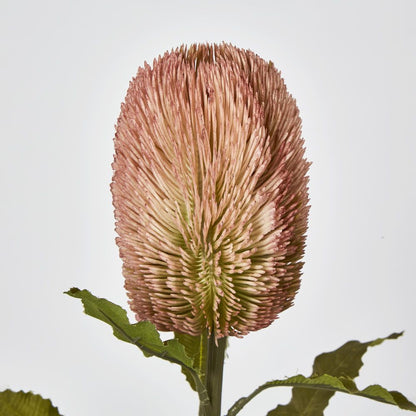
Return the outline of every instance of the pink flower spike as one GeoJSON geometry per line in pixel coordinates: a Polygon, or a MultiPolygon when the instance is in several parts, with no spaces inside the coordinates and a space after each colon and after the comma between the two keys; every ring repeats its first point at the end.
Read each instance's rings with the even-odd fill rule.
{"type": "Polygon", "coordinates": [[[198,335],[207,329],[218,338],[231,335],[239,336],[269,326],[280,313],[292,305],[295,294],[299,289],[308,213],[307,172],[310,164],[305,159],[299,111],[274,65],[265,61],[253,53],[227,44],[194,44],[188,48],[183,46],[155,60],[152,67],[146,64],[131,82],[117,124],[115,140],[114,176],[111,186],[115,211],[117,238],[130,305],[138,320],[150,320],[158,329],[198,335]]]}

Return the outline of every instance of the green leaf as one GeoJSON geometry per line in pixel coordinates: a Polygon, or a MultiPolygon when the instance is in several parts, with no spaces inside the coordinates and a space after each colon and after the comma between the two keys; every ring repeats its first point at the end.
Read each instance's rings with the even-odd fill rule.
{"type": "MultiPolygon", "coordinates": [[[[364,343],[357,341],[350,341],[334,351],[321,354],[315,358],[312,376],[307,379],[316,381],[317,377],[325,375],[335,377],[338,381],[342,383],[342,387],[338,384],[339,390],[328,388],[307,388],[303,385],[298,386],[294,385],[292,392],[292,400],[286,405],[280,405],[276,408],[268,413],[268,416],[290,416],[294,415],[309,416],[322,416],[324,410],[327,406],[331,397],[338,391],[343,391],[342,388],[346,389],[346,393],[354,394],[354,390],[358,392],[353,379],[359,375],[359,371],[363,364],[361,359],[369,347],[377,345],[388,339],[396,339],[404,333],[394,333],[389,336],[364,343]]],[[[251,395],[245,398],[240,399],[230,410],[229,416],[235,415],[244,405],[261,391],[271,386],[267,383],[258,389],[251,395]]],[[[406,405],[408,399],[396,392],[389,392],[397,403],[386,401],[388,403],[400,405],[406,405]]],[[[282,385],[278,380],[276,385],[282,385]]]]}
{"type": "MultiPolygon", "coordinates": [[[[193,363],[193,367],[197,372],[199,376],[203,383],[205,379],[206,355],[207,353],[206,349],[207,343],[207,333],[205,332],[199,336],[192,336],[187,334],[183,334],[175,332],[175,337],[184,347],[187,355],[191,358],[193,363]]],[[[196,388],[192,375],[186,367],[182,367],[182,372],[185,374],[186,378],[192,389],[196,390],[196,388]]]]}
{"type": "Polygon", "coordinates": [[[363,343],[355,340],[346,343],[338,349],[331,352],[323,353],[315,358],[313,369],[313,375],[329,374],[335,376],[344,376],[353,379],[359,375],[359,371],[363,365],[362,358],[369,347],[375,346],[380,344],[386,340],[396,339],[403,335],[403,331],[399,333],[394,333],[384,338],[379,338],[375,340],[363,343]]]}
{"type": "MultiPolygon", "coordinates": [[[[75,298],[80,298],[84,306],[84,312],[88,315],[96,318],[112,326],[114,335],[119,339],[126,342],[131,343],[139,347],[147,357],[154,355],[159,356],[164,355],[160,358],[168,359],[168,354],[166,351],[166,347],[161,340],[158,332],[152,323],[145,321],[133,324],[129,322],[126,311],[121,307],[105,299],[96,297],[86,290],[79,290],[76,287],[65,293],[75,298]]],[[[187,365],[191,364],[190,359],[184,355],[183,359],[187,365]]]]}
{"type": "MultiPolygon", "coordinates": [[[[400,333],[394,333],[384,338],[380,338],[368,342],[362,343],[356,340],[348,342],[336,350],[322,354],[316,357],[313,366],[313,376],[319,376],[324,374],[328,374],[337,377],[343,377],[347,380],[356,378],[363,364],[362,358],[369,347],[379,345],[384,341],[390,339],[396,339],[404,333],[400,333]]],[[[306,390],[302,388],[294,388],[292,391],[292,400],[286,405],[278,405],[277,408],[269,412],[267,416],[284,416],[292,414],[297,414],[307,416],[322,416],[324,410],[327,406],[331,397],[336,393],[334,391],[310,390],[306,390]]]]}
{"type": "Polygon", "coordinates": [[[0,416],[61,416],[56,407],[54,407],[49,399],[45,399],[38,395],[28,392],[26,393],[22,391],[16,392],[10,390],[6,390],[0,393],[0,416]]]}
{"type": "MultiPolygon", "coordinates": [[[[315,392],[319,391],[326,392],[341,392],[372,399],[377,401],[394,405],[406,410],[416,411],[416,406],[400,393],[393,391],[389,391],[378,385],[372,385],[360,391],[357,387],[352,379],[344,377],[335,377],[331,375],[326,374],[318,376],[306,377],[302,375],[297,375],[284,380],[276,380],[265,383],[257,389],[249,396],[239,399],[228,411],[227,416],[234,416],[252,399],[262,391],[272,387],[283,386],[289,386],[297,388],[303,391],[310,391],[315,392]]],[[[297,401],[292,403],[290,407],[286,406],[281,406],[282,410],[276,413],[280,406],[276,409],[269,413],[269,415],[279,415],[295,416],[316,415],[317,410],[322,415],[321,409],[316,410],[314,406],[315,402],[307,402],[297,401]]]]}
{"type": "Polygon", "coordinates": [[[71,288],[66,294],[75,298],[81,299],[86,314],[96,318],[110,325],[113,329],[113,333],[118,339],[132,344],[141,349],[145,356],[155,356],[179,365],[186,369],[189,375],[192,379],[201,401],[205,402],[209,399],[206,390],[199,377],[198,373],[193,367],[193,359],[186,354],[185,348],[176,338],[162,343],[159,333],[152,323],[145,321],[132,324],[128,321],[127,313],[123,308],[105,299],[96,297],[86,290],[81,290],[77,288],[71,288]]]}

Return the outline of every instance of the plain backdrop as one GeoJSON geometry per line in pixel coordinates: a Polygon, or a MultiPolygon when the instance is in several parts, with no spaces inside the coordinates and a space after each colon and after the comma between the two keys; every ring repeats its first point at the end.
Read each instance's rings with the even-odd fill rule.
{"type": "MultiPolygon", "coordinates": [[[[415,188],[416,4],[415,0],[227,1],[44,1],[0,1],[0,65],[0,194],[1,244],[0,321],[0,388],[32,390],[52,399],[64,416],[114,416],[197,415],[197,395],[189,389],[178,367],[154,358],[146,358],[134,347],[115,339],[107,326],[83,314],[80,302],[62,293],[74,285],[128,307],[115,238],[110,190],[114,127],[129,81],[140,65],[183,43],[225,41],[253,51],[276,64],[300,108],[308,159],[313,162],[310,172],[311,209],[302,286],[292,306],[270,328],[230,341],[224,377],[223,414],[238,399],[265,381],[301,373],[309,376],[315,355],[335,349],[351,338],[366,341],[405,329],[403,337],[368,350],[358,382],[360,387],[375,383],[401,391],[416,402],[415,361],[416,336],[415,313],[415,188]]],[[[373,415],[398,416],[406,411],[365,399],[338,394],[331,400],[325,416],[373,415]]],[[[239,413],[243,416],[260,416],[291,397],[288,387],[265,392],[239,413]]]]}

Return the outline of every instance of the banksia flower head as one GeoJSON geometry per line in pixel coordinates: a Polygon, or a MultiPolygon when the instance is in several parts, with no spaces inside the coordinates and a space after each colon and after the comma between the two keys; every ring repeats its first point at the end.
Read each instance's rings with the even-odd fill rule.
{"type": "Polygon", "coordinates": [[[308,211],[307,178],[308,163],[305,159],[299,114],[295,101],[288,93],[282,79],[272,63],[267,63],[254,53],[225,44],[183,46],[155,60],[152,67],[145,63],[131,82],[116,126],[114,170],[112,189],[120,253],[130,305],[138,320],[150,320],[158,329],[198,335],[207,329],[218,338],[230,335],[241,336],[269,325],[276,319],[278,314],[290,306],[299,287],[308,211]]]}

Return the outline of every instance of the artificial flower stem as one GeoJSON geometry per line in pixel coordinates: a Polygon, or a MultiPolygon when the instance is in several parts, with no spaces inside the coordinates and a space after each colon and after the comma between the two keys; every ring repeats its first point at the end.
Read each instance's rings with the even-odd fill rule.
{"type": "Polygon", "coordinates": [[[223,377],[223,369],[226,346],[227,346],[227,338],[225,337],[219,339],[215,339],[215,335],[213,333],[207,337],[206,360],[206,365],[204,382],[210,401],[208,405],[204,406],[201,404],[199,416],[221,416],[221,411],[222,383],[223,377]]]}

